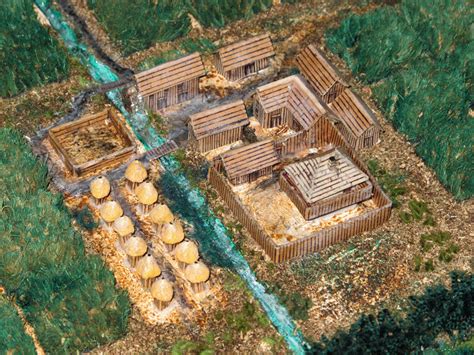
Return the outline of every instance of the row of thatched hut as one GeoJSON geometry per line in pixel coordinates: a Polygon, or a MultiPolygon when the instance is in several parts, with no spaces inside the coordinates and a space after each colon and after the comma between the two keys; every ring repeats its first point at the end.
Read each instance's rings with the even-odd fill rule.
{"type": "MultiPolygon", "coordinates": [[[[202,292],[210,275],[208,267],[200,260],[198,247],[195,243],[185,238],[184,232],[181,222],[175,218],[166,204],[157,204],[158,192],[151,182],[145,181],[148,176],[146,168],[138,161],[134,161],[126,169],[125,176],[127,188],[134,193],[138,200],[137,212],[146,216],[150,221],[164,246],[166,251],[172,254],[185,278],[191,285],[195,292],[202,292]]],[[[145,288],[149,289],[159,310],[167,307],[173,298],[173,284],[162,276],[162,271],[146,241],[136,233],[135,225],[130,217],[125,215],[119,203],[113,200],[106,200],[111,191],[110,183],[106,177],[100,175],[90,183],[90,191],[96,205],[99,209],[100,215],[108,230],[113,230],[119,237],[119,243],[127,255],[130,264],[142,281],[145,288]]]]}

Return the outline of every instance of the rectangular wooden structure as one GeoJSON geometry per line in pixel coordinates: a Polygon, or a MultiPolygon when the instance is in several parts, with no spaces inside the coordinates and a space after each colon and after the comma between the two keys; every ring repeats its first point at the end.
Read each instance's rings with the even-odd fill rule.
{"type": "Polygon", "coordinates": [[[273,141],[270,139],[268,140],[262,141],[247,145],[243,147],[232,150],[222,155],[222,160],[224,169],[230,182],[235,185],[251,182],[262,176],[271,175],[273,171],[273,167],[280,162],[279,158],[276,152],[273,141]]]}
{"type": "Polygon", "coordinates": [[[308,81],[317,94],[322,98],[324,102],[329,103],[333,101],[337,96],[341,94],[343,90],[350,86],[344,81],[343,81],[339,72],[335,66],[328,60],[324,54],[313,45],[310,45],[302,50],[296,59],[296,61],[300,69],[301,73],[308,81]]]}
{"type": "Polygon", "coordinates": [[[381,128],[372,110],[367,106],[363,100],[349,89],[345,89],[336,99],[329,104],[330,107],[341,121],[338,127],[351,146],[356,149],[368,148],[374,146],[378,141],[380,136],[381,128]]]}
{"type": "Polygon", "coordinates": [[[193,54],[174,60],[167,62],[145,71],[139,73],[134,76],[140,93],[144,100],[145,106],[150,110],[155,112],[165,108],[191,99],[199,94],[199,79],[206,74],[201,57],[199,53],[193,53],[193,54]]]}
{"type": "Polygon", "coordinates": [[[220,48],[214,57],[217,70],[221,74],[229,81],[237,81],[246,77],[256,74],[261,70],[269,66],[269,59],[275,55],[271,40],[268,34],[263,34],[220,48]]]}
{"type": "Polygon", "coordinates": [[[189,129],[189,140],[196,141],[199,151],[204,152],[229,144],[233,143],[242,139],[243,127],[249,124],[249,120],[246,111],[245,106],[242,100],[238,100],[228,104],[222,105],[190,116],[190,120],[188,125],[189,129]]]}
{"type": "Polygon", "coordinates": [[[333,244],[344,241],[351,237],[376,228],[388,220],[391,213],[391,201],[381,189],[375,179],[370,173],[367,168],[358,158],[346,140],[332,122],[323,116],[316,124],[318,133],[316,146],[325,146],[330,144],[337,147],[346,153],[347,157],[351,159],[355,166],[368,176],[368,183],[373,184],[372,200],[377,207],[364,214],[351,218],[331,227],[320,230],[309,236],[279,245],[270,237],[244,205],[233,191],[226,178],[214,168],[210,168],[208,178],[210,183],[216,190],[238,220],[274,262],[282,262],[302,257],[319,251],[333,244]]]}
{"type": "Polygon", "coordinates": [[[372,195],[372,185],[367,175],[357,168],[353,162],[338,149],[332,149],[314,157],[286,166],[280,176],[279,183],[281,188],[295,205],[306,220],[310,220],[346,207],[369,199],[372,195]]]}
{"type": "Polygon", "coordinates": [[[293,75],[257,88],[254,103],[254,114],[264,129],[285,125],[296,131],[309,130],[317,119],[328,112],[328,107],[313,94],[299,76],[293,75]]]}
{"type": "Polygon", "coordinates": [[[112,109],[108,109],[96,114],[86,116],[78,120],[55,127],[49,130],[48,134],[50,142],[66,166],[75,176],[79,176],[90,173],[108,166],[111,166],[127,160],[136,152],[136,146],[126,126],[120,120],[117,113],[112,109]],[[110,129],[124,143],[122,148],[104,156],[81,163],[78,163],[72,156],[65,142],[74,138],[79,130],[90,129],[96,126],[104,126],[100,129],[110,129]]]}

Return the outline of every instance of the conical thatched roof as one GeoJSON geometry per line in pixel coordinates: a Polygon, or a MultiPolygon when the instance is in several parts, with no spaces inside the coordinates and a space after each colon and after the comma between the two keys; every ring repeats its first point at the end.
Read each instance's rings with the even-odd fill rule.
{"type": "Polygon", "coordinates": [[[118,218],[113,222],[113,228],[121,237],[129,235],[133,233],[135,229],[132,220],[127,216],[122,216],[118,218]]]}
{"type": "Polygon", "coordinates": [[[147,254],[138,261],[136,268],[137,271],[141,277],[141,278],[146,279],[153,278],[158,276],[161,274],[161,270],[157,263],[155,259],[151,254],[147,254]]]}
{"type": "Polygon", "coordinates": [[[159,224],[170,223],[173,221],[174,217],[167,205],[163,204],[158,204],[150,211],[149,216],[152,222],[156,224],[159,224]]]}
{"type": "Polygon", "coordinates": [[[96,178],[90,183],[90,191],[93,197],[97,199],[101,199],[104,198],[109,195],[110,191],[110,184],[108,179],[104,176],[100,176],[96,178]]]}
{"type": "Polygon", "coordinates": [[[172,223],[165,223],[163,226],[161,234],[161,238],[164,243],[169,244],[176,244],[181,242],[184,238],[184,233],[183,228],[180,222],[176,220],[172,223]]]}
{"type": "Polygon", "coordinates": [[[151,287],[151,295],[157,300],[163,302],[169,302],[172,300],[174,293],[173,287],[172,283],[165,279],[159,279],[154,282],[151,287]]]}
{"type": "Polygon", "coordinates": [[[147,171],[143,164],[137,160],[135,160],[129,164],[125,172],[125,176],[128,180],[132,182],[139,183],[143,182],[147,177],[148,176],[147,171]]]}
{"type": "Polygon", "coordinates": [[[101,217],[105,222],[109,223],[113,222],[119,217],[123,215],[123,211],[120,205],[120,204],[115,201],[108,201],[103,204],[100,209],[100,213],[101,217]]]}
{"type": "Polygon", "coordinates": [[[198,260],[199,258],[199,252],[197,247],[195,243],[191,241],[186,240],[178,244],[175,250],[175,256],[178,261],[188,264],[192,264],[198,260]]]}
{"type": "Polygon", "coordinates": [[[209,268],[203,263],[199,261],[187,266],[185,270],[185,275],[186,279],[192,283],[199,283],[207,281],[209,279],[210,273],[209,268]]]}
{"type": "Polygon", "coordinates": [[[139,256],[141,256],[145,254],[147,250],[147,245],[143,238],[137,236],[133,236],[127,240],[124,246],[125,252],[126,250],[127,255],[134,257],[139,256]]]}
{"type": "Polygon", "coordinates": [[[135,193],[140,203],[147,205],[150,205],[156,202],[158,198],[158,193],[156,189],[152,183],[150,182],[143,182],[135,189],[135,193]]]}

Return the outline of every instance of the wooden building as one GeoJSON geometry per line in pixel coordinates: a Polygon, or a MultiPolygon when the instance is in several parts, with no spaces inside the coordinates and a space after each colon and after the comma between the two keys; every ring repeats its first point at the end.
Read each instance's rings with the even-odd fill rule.
{"type": "Polygon", "coordinates": [[[345,81],[343,81],[339,72],[335,66],[328,60],[324,54],[313,45],[310,45],[301,51],[296,60],[301,73],[308,81],[317,94],[322,98],[324,102],[329,103],[333,101],[339,95],[349,86],[345,81]]]}
{"type": "Polygon", "coordinates": [[[237,185],[254,181],[260,177],[272,174],[274,166],[280,162],[280,160],[276,151],[272,139],[266,140],[247,145],[243,147],[235,149],[221,155],[224,169],[228,179],[232,184],[237,185]]]}
{"type": "Polygon", "coordinates": [[[349,89],[345,89],[329,106],[334,112],[340,120],[340,124],[336,125],[351,146],[356,149],[367,148],[373,146],[379,141],[381,128],[373,112],[360,97],[355,94],[349,89]]]}
{"type": "Polygon", "coordinates": [[[254,115],[261,124],[263,128],[271,128],[286,125],[295,131],[308,130],[318,118],[324,115],[328,112],[328,108],[316,95],[312,93],[299,76],[293,75],[265,85],[261,86],[257,88],[254,103],[254,115]]]}
{"type": "Polygon", "coordinates": [[[244,104],[242,100],[239,100],[223,105],[198,113],[191,115],[188,126],[189,128],[189,141],[196,141],[198,148],[201,152],[205,152],[229,144],[233,143],[242,139],[243,131],[243,127],[249,124],[249,121],[244,104]]]}
{"type": "Polygon", "coordinates": [[[144,100],[145,106],[150,110],[155,112],[170,106],[189,100],[198,95],[199,91],[199,79],[205,75],[204,66],[199,53],[193,53],[193,54],[171,61],[162,64],[150,69],[137,74],[135,76],[139,91],[144,100]]]}
{"type": "Polygon", "coordinates": [[[359,169],[352,161],[338,149],[333,149],[320,155],[286,166],[280,176],[279,184],[301,213],[305,219],[310,220],[371,198],[373,186],[366,174],[359,169]]]}
{"type": "Polygon", "coordinates": [[[261,70],[267,68],[270,64],[269,59],[275,55],[271,40],[268,34],[264,34],[220,48],[214,57],[217,69],[228,81],[237,81],[246,77],[256,74],[261,70]]]}

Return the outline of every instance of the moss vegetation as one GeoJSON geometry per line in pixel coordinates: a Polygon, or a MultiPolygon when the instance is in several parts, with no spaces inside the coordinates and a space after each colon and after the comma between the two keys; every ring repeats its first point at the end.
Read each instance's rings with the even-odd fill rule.
{"type": "Polygon", "coordinates": [[[457,199],[465,199],[474,195],[474,122],[472,114],[474,68],[472,55],[474,48],[471,31],[474,14],[468,0],[424,0],[416,1],[404,0],[398,5],[391,7],[383,7],[363,15],[352,15],[343,21],[339,27],[326,32],[326,41],[329,48],[345,60],[350,69],[364,82],[371,85],[374,96],[384,114],[400,132],[404,133],[415,146],[416,151],[437,174],[438,178],[453,194],[457,199]]]}
{"type": "Polygon", "coordinates": [[[16,310],[9,300],[4,296],[0,294],[0,352],[8,354],[35,354],[35,350],[33,341],[30,336],[25,333],[23,323],[16,310]]]}
{"type": "Polygon", "coordinates": [[[0,282],[23,309],[26,317],[35,329],[40,342],[47,352],[56,353],[65,353],[89,350],[97,346],[121,337],[126,332],[129,309],[129,302],[126,294],[115,287],[113,276],[98,256],[86,256],[82,239],[71,225],[72,216],[65,206],[61,196],[48,191],[47,167],[36,159],[19,133],[10,129],[0,129],[0,232],[0,282]]]}
{"type": "Polygon", "coordinates": [[[132,2],[125,0],[88,0],[88,6],[96,15],[109,34],[122,48],[126,55],[149,47],[157,42],[171,41],[183,36],[191,30],[190,14],[204,27],[222,27],[237,19],[247,19],[259,12],[271,8],[272,0],[165,0],[161,1],[143,0],[136,0],[132,2]]]}
{"type": "Polygon", "coordinates": [[[0,97],[8,97],[16,95],[32,87],[64,79],[68,76],[69,68],[69,63],[64,49],[60,47],[58,43],[38,21],[34,12],[32,0],[2,0],[0,4],[0,68],[0,97]]]}

